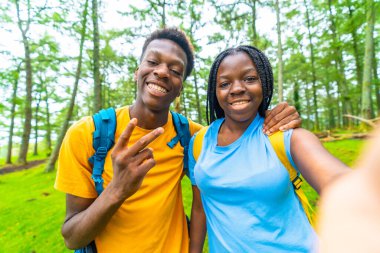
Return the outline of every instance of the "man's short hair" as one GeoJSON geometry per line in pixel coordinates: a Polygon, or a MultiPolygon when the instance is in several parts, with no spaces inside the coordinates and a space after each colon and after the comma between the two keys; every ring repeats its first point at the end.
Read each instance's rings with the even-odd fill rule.
{"type": "Polygon", "coordinates": [[[174,28],[166,28],[157,30],[150,34],[146,39],[144,43],[140,60],[141,61],[149,44],[154,40],[159,39],[166,39],[170,40],[174,42],[181,47],[184,51],[187,59],[186,70],[184,78],[185,79],[190,75],[193,69],[194,65],[194,52],[193,47],[190,41],[184,32],[178,29],[173,27],[174,28]]]}

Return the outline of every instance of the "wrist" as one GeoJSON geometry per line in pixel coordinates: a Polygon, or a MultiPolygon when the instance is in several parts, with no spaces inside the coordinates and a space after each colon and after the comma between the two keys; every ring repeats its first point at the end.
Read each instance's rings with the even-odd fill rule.
{"type": "Polygon", "coordinates": [[[121,189],[115,184],[113,180],[111,180],[111,181],[106,188],[105,191],[107,190],[107,195],[109,195],[109,198],[112,202],[112,204],[122,205],[121,204],[131,195],[127,193],[121,189]]]}

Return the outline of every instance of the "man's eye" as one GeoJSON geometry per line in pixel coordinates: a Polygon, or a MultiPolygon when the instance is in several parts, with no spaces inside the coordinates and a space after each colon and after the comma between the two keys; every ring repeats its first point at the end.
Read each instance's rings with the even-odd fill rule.
{"type": "Polygon", "coordinates": [[[173,69],[170,70],[174,73],[174,74],[178,76],[182,76],[182,73],[180,71],[173,69]]]}
{"type": "Polygon", "coordinates": [[[147,60],[147,62],[151,65],[156,65],[159,64],[155,61],[151,60],[147,60]]]}

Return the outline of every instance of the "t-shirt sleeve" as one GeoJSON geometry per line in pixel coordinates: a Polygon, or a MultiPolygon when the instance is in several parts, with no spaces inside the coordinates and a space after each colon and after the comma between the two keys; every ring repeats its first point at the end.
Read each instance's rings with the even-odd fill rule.
{"type": "Polygon", "coordinates": [[[193,153],[193,147],[194,143],[195,135],[191,138],[189,145],[188,155],[189,169],[189,175],[188,175],[190,179],[192,185],[196,185],[195,179],[194,176],[194,169],[196,162],[193,153]]]}
{"type": "Polygon", "coordinates": [[[284,132],[284,136],[285,148],[287,157],[291,164],[297,171],[298,173],[300,172],[296,165],[295,164],[291,154],[291,137],[293,133],[293,129],[291,129],[284,132]]]}
{"type": "Polygon", "coordinates": [[[192,136],[197,132],[203,127],[201,124],[196,123],[193,121],[189,119],[188,118],[189,122],[189,129],[192,136]]]}
{"type": "Polygon", "coordinates": [[[95,189],[94,184],[91,178],[92,171],[92,167],[88,159],[93,155],[94,151],[92,147],[92,133],[94,130],[94,125],[91,117],[87,117],[82,119],[69,128],[66,134],[60,149],[58,161],[58,166],[56,178],[54,186],[57,190],[73,195],[85,198],[97,198],[97,193],[95,189]]]}

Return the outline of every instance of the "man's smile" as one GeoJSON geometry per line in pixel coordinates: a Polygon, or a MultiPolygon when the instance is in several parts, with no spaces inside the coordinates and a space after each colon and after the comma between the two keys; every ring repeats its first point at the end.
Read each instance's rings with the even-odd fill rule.
{"type": "Polygon", "coordinates": [[[168,92],[169,91],[165,88],[156,84],[157,83],[147,82],[147,86],[149,89],[154,91],[157,92],[164,94],[167,94],[168,92]]]}

